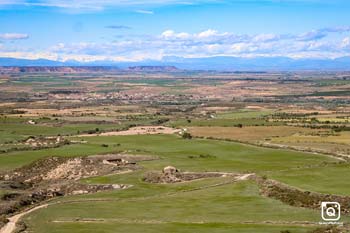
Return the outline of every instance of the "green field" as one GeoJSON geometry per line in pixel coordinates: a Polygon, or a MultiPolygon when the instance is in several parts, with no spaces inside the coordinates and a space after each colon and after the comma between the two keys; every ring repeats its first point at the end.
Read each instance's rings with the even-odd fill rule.
{"type": "Polygon", "coordinates": [[[278,174],[270,176],[273,178],[289,184],[293,186],[299,187],[305,190],[324,193],[329,194],[336,194],[350,196],[350,189],[349,185],[344,185],[346,182],[346,177],[350,176],[350,164],[340,164],[338,165],[332,165],[324,167],[311,168],[305,169],[300,169],[294,172],[287,171],[283,172],[278,172],[278,174]]]}
{"type": "Polygon", "coordinates": [[[205,119],[201,118],[196,118],[190,119],[189,118],[190,122],[186,119],[178,120],[167,123],[169,125],[173,127],[182,127],[201,126],[212,126],[231,127],[240,125],[245,126],[262,126],[279,125],[283,125],[283,123],[281,122],[270,122],[262,118],[234,118],[230,119],[230,115],[228,118],[209,118],[205,119]]]}
{"type": "Polygon", "coordinates": [[[222,119],[241,119],[254,118],[258,118],[269,115],[274,113],[276,111],[270,110],[255,111],[251,111],[246,110],[246,111],[228,112],[217,114],[217,118],[222,119]]]}
{"type": "Polygon", "coordinates": [[[146,171],[158,170],[167,165],[173,165],[184,171],[212,171],[253,172],[261,174],[272,171],[278,174],[283,174],[280,170],[291,169],[302,166],[320,164],[325,161],[332,162],[336,160],[323,156],[280,150],[266,149],[229,142],[199,139],[185,140],[175,136],[158,135],[152,136],[133,136],[95,137],[84,138],[88,144],[71,145],[60,148],[36,151],[20,152],[14,152],[0,157],[0,165],[2,169],[14,168],[45,156],[76,156],[112,152],[116,150],[160,156],[161,159],[141,163],[143,170],[134,173],[92,178],[82,182],[99,184],[112,183],[134,184],[132,188],[126,190],[68,197],[60,201],[79,201],[75,203],[58,204],[31,214],[25,218],[30,228],[36,232],[45,232],[48,228],[53,232],[72,232],[79,228],[81,232],[92,231],[98,226],[99,232],[123,232],[127,229],[131,229],[135,232],[142,232],[145,227],[151,232],[161,231],[180,232],[197,230],[201,232],[231,232],[233,227],[238,232],[256,232],[257,227],[264,232],[279,232],[283,230],[289,230],[293,232],[305,232],[311,227],[307,227],[279,224],[277,222],[307,221],[316,222],[320,219],[318,211],[309,210],[291,207],[274,200],[260,196],[255,183],[247,181],[215,187],[208,186],[226,181],[228,178],[215,178],[185,183],[162,185],[143,183],[141,179],[146,171]],[[211,158],[189,158],[201,154],[211,154],[211,158]],[[84,223],[75,222],[77,218],[82,220],[87,219],[98,222],[84,223]],[[101,143],[109,144],[108,148],[100,147],[101,143]],[[106,201],[86,201],[91,198],[106,201]],[[264,224],[269,220],[274,224],[264,224]],[[253,223],[241,224],[246,221],[253,223]]]}
{"type": "Polygon", "coordinates": [[[125,129],[132,125],[144,125],[151,124],[155,119],[151,119],[130,120],[119,123],[121,124],[113,123],[103,123],[99,124],[95,123],[81,123],[72,121],[72,122],[65,121],[45,120],[39,118],[34,120],[39,124],[33,125],[26,123],[31,119],[11,118],[0,118],[0,144],[8,142],[21,140],[26,138],[30,136],[43,136],[74,135],[82,133],[86,133],[91,131],[95,132],[96,130],[101,131],[109,131],[125,129]]]}
{"type": "MultiPolygon", "coordinates": [[[[105,137],[101,136],[84,138],[88,143],[68,145],[58,148],[38,150],[36,151],[18,151],[0,155],[0,169],[7,169],[21,166],[40,158],[48,156],[80,156],[111,152],[125,151],[132,154],[139,153],[161,156],[162,160],[157,161],[152,167],[160,169],[170,163],[183,169],[189,168],[200,171],[206,170],[217,171],[254,171],[259,172],[275,170],[282,170],[299,166],[321,163],[325,161],[336,161],[328,157],[289,151],[267,149],[230,142],[215,140],[206,140],[202,139],[186,140],[176,136],[160,135],[149,136],[139,135],[133,136],[121,136],[105,137]],[[190,156],[197,156],[202,154],[215,156],[213,158],[195,159],[188,158],[190,156]],[[110,147],[102,147],[101,144],[106,144],[110,147]]],[[[82,138],[74,138],[77,140],[82,140],[82,138]]]]}
{"type": "Polygon", "coordinates": [[[155,232],[213,232],[233,232],[257,232],[279,232],[286,230],[293,232],[306,232],[316,226],[302,226],[291,222],[309,221],[314,223],[320,220],[318,211],[292,207],[275,200],[261,196],[255,183],[251,181],[243,181],[212,187],[212,185],[228,181],[228,178],[214,178],[175,184],[149,184],[142,181],[144,174],[149,171],[160,171],[164,166],[172,165],[183,171],[220,171],[265,174],[275,179],[306,190],[319,191],[327,191],[327,183],[338,180],[332,187],[332,193],[347,194],[349,190],[338,177],[346,175],[348,166],[333,169],[337,176],[329,176],[334,172],[327,167],[317,173],[319,168],[307,168],[311,166],[323,166],[324,162],[334,162],[338,160],[325,156],[284,150],[268,149],[231,142],[216,140],[198,139],[186,140],[174,135],[134,135],[130,136],[100,136],[81,138],[70,138],[76,140],[84,140],[88,143],[67,145],[63,147],[33,151],[18,151],[0,155],[0,170],[13,169],[47,156],[84,156],[97,154],[122,152],[132,154],[144,154],[158,156],[157,160],[141,162],[143,169],[133,173],[85,179],[81,182],[92,184],[132,184],[131,189],[60,198],[61,204],[54,204],[45,209],[39,210],[25,217],[25,221],[31,231],[38,232],[68,232],[123,232],[127,229],[133,232],[155,232]],[[211,155],[202,158],[198,155],[211,155]],[[103,143],[109,147],[101,146],[103,143]],[[317,182],[312,182],[320,178],[317,182]]]}
{"type": "Polygon", "coordinates": [[[140,184],[131,189],[119,192],[113,192],[90,195],[89,198],[95,198],[108,201],[86,201],[86,197],[74,198],[75,203],[53,205],[45,209],[40,210],[25,218],[30,228],[38,232],[44,232],[48,229],[52,232],[123,232],[127,231],[138,232],[233,232],[256,232],[258,228],[260,232],[280,232],[285,229],[294,232],[305,232],[313,228],[279,224],[278,222],[304,221],[317,222],[319,218],[319,212],[291,207],[274,200],[259,196],[257,185],[251,182],[243,182],[212,188],[191,191],[191,188],[213,182],[205,180],[186,184],[166,185],[160,188],[156,185],[140,184]],[[87,224],[74,221],[78,219],[96,221],[87,224]],[[276,222],[271,224],[263,224],[264,221],[276,222]],[[252,222],[246,225],[242,222],[252,222]]]}

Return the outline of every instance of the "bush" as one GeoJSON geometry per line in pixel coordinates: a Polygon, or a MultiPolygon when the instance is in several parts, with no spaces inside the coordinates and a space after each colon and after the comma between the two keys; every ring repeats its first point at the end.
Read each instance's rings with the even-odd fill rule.
{"type": "Polygon", "coordinates": [[[186,132],[185,131],[182,135],[182,138],[185,139],[192,139],[192,135],[190,133],[186,132]]]}

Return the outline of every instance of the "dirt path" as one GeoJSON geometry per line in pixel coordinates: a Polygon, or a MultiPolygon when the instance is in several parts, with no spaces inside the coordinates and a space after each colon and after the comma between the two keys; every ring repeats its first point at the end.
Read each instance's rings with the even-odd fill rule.
{"type": "Polygon", "coordinates": [[[46,208],[48,205],[49,204],[44,204],[30,209],[26,211],[19,214],[13,216],[9,218],[9,222],[2,228],[0,229],[0,233],[10,233],[14,232],[14,231],[16,227],[17,222],[19,221],[21,217],[42,208],[46,208]]]}

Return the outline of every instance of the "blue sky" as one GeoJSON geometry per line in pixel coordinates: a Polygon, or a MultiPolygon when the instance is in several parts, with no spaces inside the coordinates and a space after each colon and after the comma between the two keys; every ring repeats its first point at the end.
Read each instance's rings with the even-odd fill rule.
{"type": "Polygon", "coordinates": [[[282,56],[296,58],[334,58],[350,55],[350,1],[342,0],[224,0],[72,0],[0,0],[0,57],[9,57],[34,59],[43,58],[63,61],[68,60],[88,61],[101,60],[126,61],[137,61],[151,59],[159,60],[168,56],[192,57],[229,56],[244,57],[273,56],[282,56]]]}

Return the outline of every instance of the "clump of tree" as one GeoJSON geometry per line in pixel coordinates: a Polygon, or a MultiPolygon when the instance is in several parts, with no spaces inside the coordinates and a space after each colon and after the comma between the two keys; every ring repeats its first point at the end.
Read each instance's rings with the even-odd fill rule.
{"type": "Polygon", "coordinates": [[[186,132],[185,131],[182,135],[182,138],[185,139],[192,139],[192,135],[190,133],[186,132]]]}

